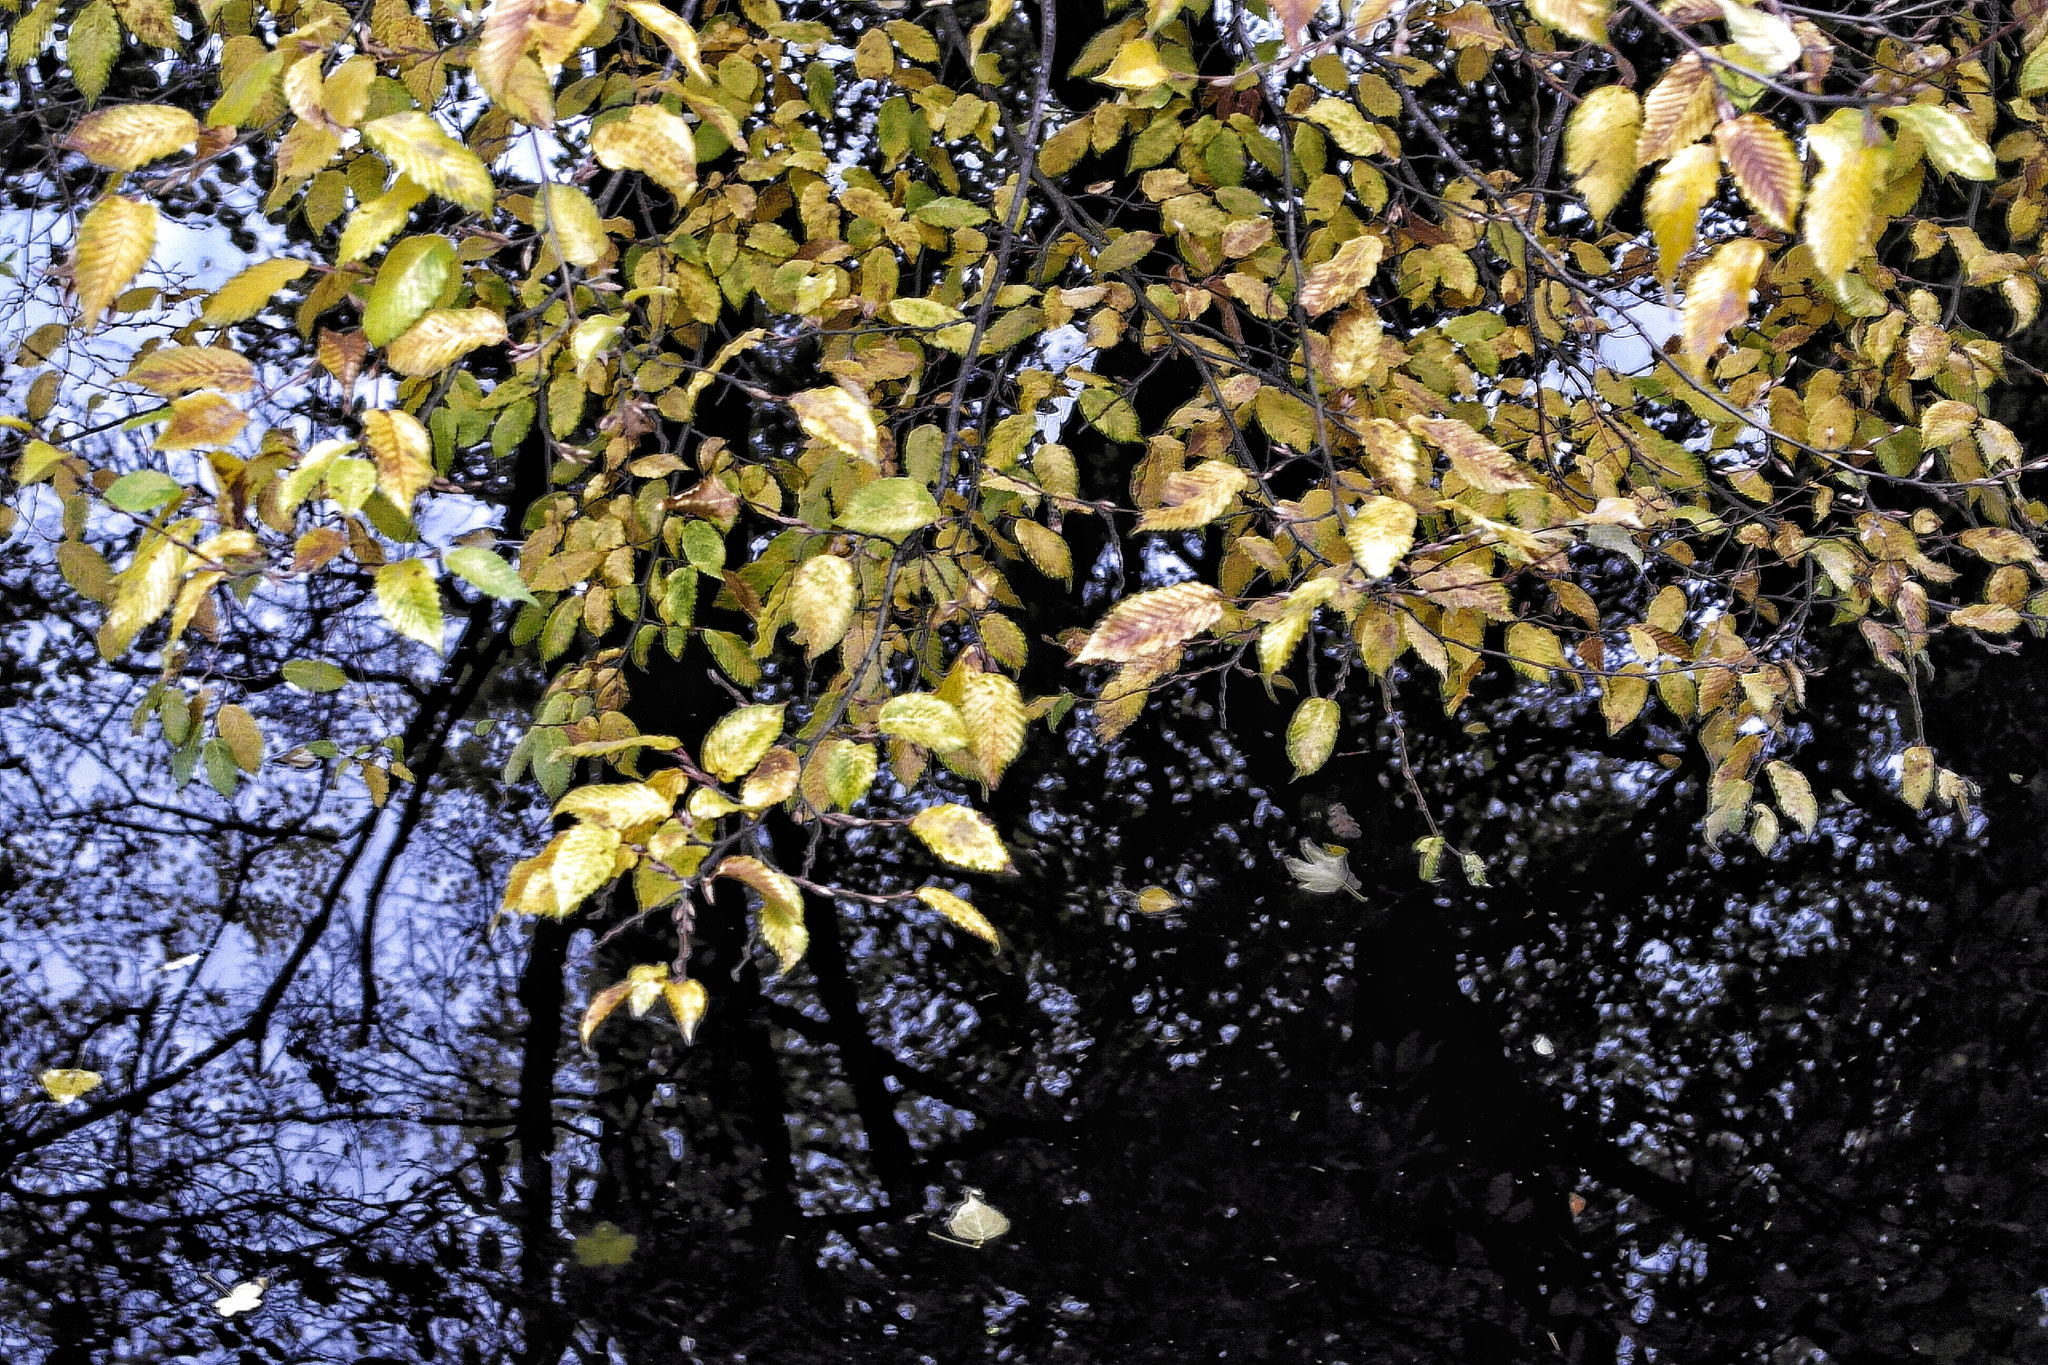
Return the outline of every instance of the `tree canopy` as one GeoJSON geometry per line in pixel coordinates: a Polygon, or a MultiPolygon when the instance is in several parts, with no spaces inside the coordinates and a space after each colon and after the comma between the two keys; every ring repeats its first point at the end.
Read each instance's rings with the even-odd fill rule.
{"type": "MultiPolygon", "coordinates": [[[[17,890],[153,863],[145,900],[206,891],[268,975],[205,1027],[124,1003],[39,1066],[46,1107],[0,1133],[0,1169],[134,1115],[254,1049],[307,980],[352,981],[359,1042],[395,1009],[377,910],[429,837],[451,902],[483,898],[532,942],[516,1003],[601,1056],[687,1068],[736,1115],[726,1148],[791,1153],[768,1083],[770,1027],[834,1048],[882,1201],[915,1206],[918,1164],[889,1097],[921,1041],[944,1055],[974,1008],[867,1037],[873,954],[965,982],[1054,950],[1019,889],[1074,894],[1116,930],[1199,920],[1205,900],[1259,868],[1327,915],[1515,893],[1644,805],[1685,799],[1687,898],[1871,829],[1974,839],[1987,772],[1949,756],[1931,705],[2048,626],[2047,506],[2035,495],[2048,5],[1605,0],[1095,5],[492,0],[489,5],[15,0],[6,35],[7,583],[17,890]],[[1199,789],[1215,849],[1143,819],[1199,789]],[[588,991],[564,996],[571,934],[588,928],[588,991]],[[684,1064],[644,1035],[654,1015],[701,1044],[684,1064]],[[1555,791],[1503,794],[1501,763],[1550,772],[1555,791]],[[1306,792],[1284,842],[1242,834],[1306,792]]],[[[497,1089],[537,1226],[551,1208],[556,1034],[538,1033],[497,1089]]],[[[429,977],[452,1018],[491,969],[450,946],[429,977]]],[[[78,980],[134,994],[117,936],[79,948],[78,980]]],[[[1472,991],[1512,996],[1527,965],[1471,948],[1472,991]]],[[[1586,1290],[1585,1340],[1611,1348],[1625,1293],[1586,1290]]],[[[1357,943],[1335,930],[1315,953],[1332,974],[1358,971],[1357,943]]],[[[1362,1003],[1350,1027],[1398,1053],[1405,1035],[1362,1003]]],[[[758,1216],[773,1229],[807,1216],[786,1188],[758,1216]]],[[[1563,935],[1594,973],[1601,951],[1583,924],[1563,935]]],[[[1570,1229],[1553,1197],[1530,1246],[1570,1229]]]]}

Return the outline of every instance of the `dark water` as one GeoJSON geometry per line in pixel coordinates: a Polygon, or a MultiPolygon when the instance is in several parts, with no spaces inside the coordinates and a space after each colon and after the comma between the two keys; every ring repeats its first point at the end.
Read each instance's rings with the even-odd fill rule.
{"type": "MultiPolygon", "coordinates": [[[[1165,702],[1116,749],[1045,734],[990,802],[1021,869],[969,892],[1008,938],[1000,955],[920,912],[813,898],[811,956],[789,979],[763,981],[732,904],[706,917],[695,967],[714,995],[698,1045],[620,1013],[584,1054],[573,1026],[587,993],[668,949],[603,912],[584,925],[488,925],[498,878],[545,824],[490,777],[508,741],[469,722],[520,700],[504,681],[437,703],[466,712],[389,867],[391,815],[359,853],[347,790],[329,786],[226,806],[189,788],[166,809],[130,780],[118,680],[13,677],[4,977],[8,1103],[0,1129],[0,1346],[17,1361],[819,1361],[1958,1362],[2048,1361],[2048,937],[2040,909],[2048,813],[2038,656],[1957,663],[1927,707],[1943,760],[1983,783],[1981,824],[1916,817],[1890,794],[1895,695],[1817,678],[1803,759],[1826,808],[1820,833],[1760,854],[1699,844],[1702,772],[1675,736],[1638,728],[1610,741],[1587,716],[1497,698],[1446,722],[1414,687],[1405,736],[1418,782],[1447,837],[1485,856],[1491,886],[1419,882],[1409,844],[1425,830],[1376,696],[1356,706],[1337,763],[1291,784],[1276,733],[1285,710],[1234,686],[1226,732],[1214,689],[1165,702]],[[71,1129],[32,1080],[47,1065],[92,1066],[139,1100],[71,1129]],[[1304,835],[1349,845],[1365,899],[1300,891],[1276,861],[1304,835]],[[980,1248],[933,1236],[969,1186],[1010,1223],[980,1248]],[[267,1010],[263,994],[333,893],[333,914],[267,1010]],[[226,1318],[214,1300],[261,1276],[261,1306],[226,1318]],[[1132,902],[1148,884],[1174,890],[1183,907],[1148,918],[1132,902]],[[363,1002],[365,902],[377,999],[363,1002]]],[[[884,891],[931,876],[922,855],[875,835],[850,854],[820,845],[810,876],[884,891]]]]}

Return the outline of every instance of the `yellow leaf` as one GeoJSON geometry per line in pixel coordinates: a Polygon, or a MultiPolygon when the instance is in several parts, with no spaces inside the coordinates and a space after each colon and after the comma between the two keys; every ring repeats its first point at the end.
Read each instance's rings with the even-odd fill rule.
{"type": "Polygon", "coordinates": [[[1163,887],[1155,886],[1146,886],[1137,893],[1137,907],[1140,913],[1151,915],[1163,914],[1181,905],[1181,899],[1163,887]]]}
{"type": "Polygon", "coordinates": [[[246,393],[253,388],[255,379],[253,365],[245,356],[226,348],[170,345],[161,347],[135,361],[123,377],[125,381],[141,385],[162,397],[175,397],[195,389],[210,388],[233,393],[246,393]]]}
{"type": "Polygon", "coordinates": [[[790,616],[802,635],[808,657],[813,659],[837,645],[844,637],[852,621],[858,598],[857,576],[849,560],[824,553],[800,564],[793,577],[789,601],[790,616]]]}
{"type": "Polygon", "coordinates": [[[1099,83],[1126,90],[1146,90],[1170,80],[1174,74],[1163,65],[1158,48],[1149,38],[1138,38],[1122,44],[1107,69],[1092,78],[1099,83]]]}
{"type": "Polygon", "coordinates": [[[215,718],[216,732],[228,748],[237,767],[246,772],[255,773],[262,767],[266,745],[261,729],[252,714],[241,705],[229,704],[221,707],[215,718]]]}
{"type": "Polygon", "coordinates": [[[1204,526],[1222,516],[1232,501],[1250,482],[1250,475],[1237,466],[1213,459],[1204,461],[1191,470],[1177,471],[1168,475],[1161,490],[1162,506],[1146,511],[1133,529],[1137,531],[1182,530],[1204,526]]]}
{"type": "Polygon", "coordinates": [[[1752,238],[1741,238],[1724,243],[1690,280],[1682,312],[1682,328],[1687,352],[1703,359],[1719,346],[1727,331],[1749,315],[1748,296],[1768,255],[1764,244],[1752,238]]]}
{"type": "Polygon", "coordinates": [[[428,192],[403,175],[384,193],[358,205],[345,225],[336,253],[336,265],[344,265],[365,258],[378,249],[404,226],[412,209],[425,200],[428,192]]]}
{"type": "Polygon", "coordinates": [[[490,308],[433,309],[391,344],[386,355],[391,369],[402,375],[418,377],[436,374],[470,351],[508,340],[504,317],[490,308]]]}
{"type": "Polygon", "coordinates": [[[793,395],[788,401],[803,430],[813,438],[874,465],[879,464],[879,436],[872,409],[865,401],[843,388],[837,386],[806,391],[793,395]]]}
{"type": "Polygon", "coordinates": [[[731,781],[750,771],[773,744],[783,728],[783,705],[744,705],[720,718],[706,734],[701,750],[701,762],[706,770],[722,781],[731,781]]]}
{"type": "Polygon", "coordinates": [[[1776,125],[1753,112],[1717,125],[1714,141],[1740,192],[1754,210],[1779,231],[1791,233],[1804,190],[1803,170],[1790,141],[1776,125]]]}
{"type": "Polygon", "coordinates": [[[1220,595],[1213,587],[1197,582],[1186,582],[1137,594],[1118,602],[1094,629],[1076,656],[1076,663],[1127,662],[1183,643],[1220,622],[1224,610],[1220,595]]]}
{"type": "Polygon", "coordinates": [[[804,923],[801,891],[790,878],[752,857],[730,857],[723,860],[711,875],[715,878],[727,878],[738,881],[755,892],[761,900],[758,922],[761,938],[777,956],[779,972],[786,973],[801,959],[808,946],[808,933],[804,923]]]}
{"type": "Polygon", "coordinates": [[[1588,43],[1604,45],[1608,43],[1608,21],[1611,7],[1606,0],[1528,0],[1529,11],[1538,21],[1548,27],[1588,43]]]}
{"type": "Polygon", "coordinates": [[[1719,168],[1714,149],[1704,143],[1681,149],[1663,166],[1643,198],[1643,213],[1658,246],[1658,278],[1669,284],[1683,258],[1693,249],[1700,213],[1715,194],[1719,178],[1719,168]]]}
{"type": "Polygon", "coordinates": [[[866,796],[878,771],[878,755],[874,745],[834,739],[823,746],[822,758],[814,753],[813,762],[821,768],[822,800],[814,800],[815,804],[849,810],[866,796]]]}
{"type": "Polygon", "coordinates": [[[654,105],[636,105],[627,116],[604,123],[591,135],[591,149],[606,169],[640,171],[670,191],[679,204],[686,202],[695,191],[697,180],[695,142],[689,126],[682,118],[654,105]]]}
{"type": "Polygon", "coordinates": [[[1071,549],[1061,535],[1037,523],[1020,518],[1011,523],[1011,532],[1032,564],[1041,574],[1064,583],[1071,583],[1073,570],[1071,549]]]}
{"type": "Polygon", "coordinates": [[[1765,765],[1779,808],[1807,834],[1813,833],[1817,825],[1819,810],[1816,799],[1806,776],[1788,763],[1775,759],[1765,765]]]}
{"type": "Polygon", "coordinates": [[[161,104],[133,104],[98,110],[82,118],[62,144],[68,149],[79,152],[100,167],[117,171],[132,171],[193,144],[199,135],[198,119],[186,111],[161,104]]]}
{"type": "Polygon", "coordinates": [[[917,896],[920,901],[958,927],[988,943],[992,947],[1001,948],[1001,938],[991,922],[974,906],[959,896],[942,888],[929,886],[918,890],[917,896]]]}
{"type": "Polygon", "coordinates": [[[1875,234],[1877,201],[1889,171],[1890,151],[1886,144],[1871,145],[1861,110],[1842,110],[1810,135],[1811,144],[1823,165],[1813,184],[1802,223],[1818,269],[1828,280],[1839,281],[1866,252],[1875,234]]]}
{"type": "Polygon", "coordinates": [[[1643,100],[1641,129],[1636,148],[1636,159],[1639,167],[1667,157],[1696,142],[1713,128],[1715,122],[1714,75],[1697,52],[1688,52],[1674,61],[1643,100]]]}
{"type": "Polygon", "coordinates": [[[1958,609],[1948,618],[1951,624],[1988,633],[2006,634],[2017,628],[2021,622],[2018,612],[2010,606],[1990,603],[1981,603],[1958,609]]]}
{"type": "Polygon", "coordinates": [[[962,678],[959,711],[964,723],[968,749],[980,768],[983,781],[993,787],[1023,748],[1026,722],[1025,706],[1016,683],[1004,674],[992,672],[969,672],[962,678]]]}
{"type": "Polygon", "coordinates": [[[674,802],[646,783],[633,782],[616,784],[596,784],[577,788],[564,795],[552,811],[553,815],[570,815],[620,831],[665,819],[671,813],[674,802]]]}
{"type": "Polygon", "coordinates": [[[471,67],[483,92],[514,118],[544,130],[553,126],[554,116],[551,88],[537,65],[526,57],[535,42],[538,17],[544,0],[492,0],[482,23],[471,67]]]}
{"type": "Polygon", "coordinates": [[[615,984],[596,993],[591,999],[579,1023],[579,1038],[582,1046],[588,1049],[595,1032],[626,998],[634,987],[630,981],[615,984]]]}
{"type": "Polygon", "coordinates": [[[714,82],[714,78],[703,65],[697,35],[687,22],[661,5],[644,0],[623,0],[621,7],[641,24],[667,44],[690,73],[709,84],[714,82]]]}
{"type": "Polygon", "coordinates": [[[1309,270],[1304,279],[1298,299],[1300,306],[1312,318],[1347,302],[1370,283],[1384,254],[1385,245],[1378,236],[1360,235],[1343,244],[1330,260],[1309,270]]]}
{"type": "Polygon", "coordinates": [[[952,704],[933,694],[914,693],[890,698],[882,707],[876,723],[881,733],[908,740],[936,752],[947,752],[967,746],[966,722],[952,704]]]}
{"type": "Polygon", "coordinates": [[[425,561],[414,558],[386,564],[375,571],[375,590],[381,614],[392,629],[437,651],[443,648],[444,625],[438,587],[425,561]]]}
{"type": "Polygon", "coordinates": [[[695,1034],[708,1009],[708,993],[702,983],[695,979],[687,979],[679,983],[671,981],[663,987],[664,997],[673,1018],[686,1043],[693,1043],[695,1034]]]}
{"type": "Polygon", "coordinates": [[[552,182],[542,186],[535,198],[534,215],[536,224],[566,263],[581,267],[593,266],[606,255],[611,243],[603,228],[599,212],[587,194],[573,186],[552,182]]]}
{"type": "Polygon", "coordinates": [[[40,1082],[45,1092],[51,1100],[61,1105],[69,1105],[103,1084],[102,1074],[90,1070],[67,1068],[52,1068],[41,1073],[40,1082]]]}
{"type": "Polygon", "coordinates": [[[1515,622],[1508,627],[1504,647],[1515,670],[1537,682],[1547,682],[1552,671],[1563,666],[1564,660],[1561,642],[1554,632],[1529,622],[1515,622]]]}
{"type": "Polygon", "coordinates": [[[1574,111],[1566,127],[1565,150],[1566,169],[1575,176],[1576,185],[1596,223],[1604,222],[1621,200],[1638,173],[1637,149],[1643,111],[1641,102],[1633,91],[1621,85],[1608,85],[1590,92],[1574,111]]]}
{"type": "Polygon", "coordinates": [[[1506,451],[1474,430],[1468,423],[1458,419],[1432,419],[1416,416],[1409,419],[1408,426],[1411,431],[1428,439],[1448,455],[1456,472],[1471,486],[1483,492],[1503,493],[1534,486],[1522,473],[1515,459],[1506,451]]]}
{"type": "Polygon", "coordinates": [[[617,830],[595,823],[581,823],[555,837],[549,875],[558,915],[565,915],[613,879],[622,838],[617,830]]]}
{"type": "Polygon", "coordinates": [[[222,394],[207,389],[173,400],[170,420],[154,442],[154,449],[167,451],[223,447],[231,443],[247,424],[249,417],[222,394]]]}
{"type": "Polygon", "coordinates": [[[81,331],[90,332],[112,301],[130,285],[154,252],[158,217],[154,206],[117,195],[108,195],[95,204],[80,223],[72,260],[73,282],[79,301],[81,331]]]}
{"type": "Polygon", "coordinates": [[[1300,702],[1289,722],[1285,737],[1286,752],[1298,778],[1314,773],[1326,764],[1333,751],[1338,732],[1341,713],[1337,702],[1332,699],[1310,697],[1300,702]]]}
{"type": "Polygon", "coordinates": [[[1344,535],[1357,564],[1370,577],[1381,578],[1389,574],[1412,547],[1417,520],[1416,508],[1401,499],[1376,496],[1367,499],[1351,517],[1344,535]]]}
{"type": "Polygon", "coordinates": [[[910,820],[910,829],[933,853],[946,862],[973,871],[997,874],[1011,869],[1009,856],[994,828],[980,813],[958,804],[948,803],[925,808],[910,820]]]}
{"type": "Polygon", "coordinates": [[[776,746],[769,749],[761,758],[747,777],[741,793],[741,806],[751,811],[759,811],[781,803],[795,793],[800,777],[800,762],[795,753],[786,747],[776,746]]]}
{"type": "MultiPolygon", "coordinates": [[[[164,614],[173,604],[188,556],[171,535],[158,529],[146,533],[129,565],[112,580],[113,603],[98,633],[98,645],[103,658],[112,659],[124,653],[137,635],[164,614]]],[[[187,534],[196,523],[180,523],[180,534],[187,534]]]]}
{"type": "Polygon", "coordinates": [[[1649,682],[1643,666],[1638,663],[1629,663],[1621,672],[1601,679],[1600,707],[1610,734],[1618,733],[1639,715],[1648,698],[1649,682]]]}
{"type": "Polygon", "coordinates": [[[1933,789],[1936,767],[1932,751],[1924,745],[1915,745],[1906,749],[1901,757],[1902,797],[1915,810],[1923,809],[1933,789]]]}
{"type": "Polygon", "coordinates": [[[415,498],[433,480],[432,437],[416,418],[403,411],[374,409],[362,414],[363,442],[374,458],[379,487],[400,510],[409,513],[415,498]]]}
{"type": "Polygon", "coordinates": [[[490,210],[495,198],[494,185],[488,169],[477,155],[448,134],[429,114],[418,110],[407,110],[376,119],[362,126],[363,137],[373,149],[382,154],[402,175],[427,192],[479,213],[490,210]]]}

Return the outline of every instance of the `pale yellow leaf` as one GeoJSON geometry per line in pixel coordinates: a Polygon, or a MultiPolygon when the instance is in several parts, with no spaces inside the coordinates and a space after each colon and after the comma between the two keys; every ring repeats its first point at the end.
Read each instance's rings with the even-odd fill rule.
{"type": "Polygon", "coordinates": [[[1222,619],[1224,609],[1220,595],[1213,587],[1197,582],[1187,582],[1136,594],[1117,603],[1098,624],[1076,656],[1077,663],[1125,662],[1181,644],[1205,631],[1222,619]]]}
{"type": "Polygon", "coordinates": [[[929,908],[939,913],[956,926],[988,943],[992,947],[1001,948],[1001,939],[993,924],[974,906],[954,893],[938,887],[927,886],[918,890],[916,897],[929,908]]]}
{"type": "Polygon", "coordinates": [[[604,123],[591,134],[591,149],[606,169],[640,171],[669,191],[680,205],[693,195],[697,184],[695,140],[689,126],[683,119],[655,105],[637,105],[625,116],[604,123]]]}
{"type": "Polygon", "coordinates": [[[1686,351],[1703,359],[1720,345],[1728,330],[1748,317],[1750,292],[1768,255],[1764,244],[1752,238],[1740,238],[1724,243],[1689,281],[1681,318],[1686,351]]]}
{"type": "Polygon", "coordinates": [[[1376,496],[1367,499],[1351,517],[1345,536],[1356,563],[1370,577],[1381,578],[1390,573],[1412,547],[1418,518],[1414,506],[1398,498],[1376,496]]]}
{"type": "Polygon", "coordinates": [[[155,248],[158,218],[156,207],[118,195],[106,195],[80,221],[72,259],[73,283],[79,302],[81,330],[90,332],[116,297],[125,291],[149,260],[155,248]]]}
{"type": "Polygon", "coordinates": [[[796,393],[788,401],[806,435],[874,465],[879,463],[879,435],[873,412],[867,402],[843,388],[835,386],[796,393]]]}
{"type": "Polygon", "coordinates": [[[1697,144],[1681,149],[1669,159],[1652,182],[1643,200],[1643,212],[1658,247],[1658,278],[1668,284],[1694,245],[1700,213],[1713,197],[1718,183],[1720,169],[1713,146],[1697,144]]]}
{"type": "Polygon", "coordinates": [[[193,144],[200,133],[198,119],[184,110],[161,104],[132,104],[99,110],[83,117],[64,141],[65,148],[81,153],[98,166],[115,171],[132,171],[193,144]]]}
{"type": "Polygon", "coordinates": [[[1011,869],[1009,856],[994,828],[985,816],[964,806],[948,803],[925,808],[910,820],[910,829],[933,853],[946,862],[972,871],[999,873],[1011,869]]]}
{"type": "Polygon", "coordinates": [[[783,705],[756,705],[740,707],[720,718],[707,733],[700,750],[700,759],[705,769],[722,781],[731,781],[749,772],[773,744],[783,728],[783,705]]]}

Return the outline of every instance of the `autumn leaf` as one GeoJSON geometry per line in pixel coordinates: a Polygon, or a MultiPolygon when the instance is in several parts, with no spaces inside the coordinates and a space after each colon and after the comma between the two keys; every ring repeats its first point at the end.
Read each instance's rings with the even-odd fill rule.
{"type": "Polygon", "coordinates": [[[489,171],[475,154],[444,131],[430,115],[415,109],[384,116],[363,125],[361,132],[368,145],[386,157],[403,176],[428,192],[474,212],[488,211],[495,199],[495,189],[489,171]]]}
{"type": "Polygon", "coordinates": [[[1590,91],[1573,112],[1566,127],[1565,162],[1596,223],[1606,221],[1639,172],[1638,147],[1644,109],[1636,94],[1625,86],[1609,85],[1590,91]]]}
{"type": "Polygon", "coordinates": [[[788,401],[806,435],[872,464],[879,462],[879,438],[873,410],[866,402],[841,387],[808,390],[794,395],[788,401]]]}
{"type": "Polygon", "coordinates": [[[111,193],[100,200],[81,220],[72,259],[73,282],[78,296],[80,330],[90,332],[117,296],[128,287],[154,253],[158,216],[154,206],[111,193]]]}
{"type": "Polygon", "coordinates": [[[1803,171],[1789,139],[1774,124],[1752,112],[1716,126],[1715,144],[1744,199],[1770,224],[1782,232],[1790,232],[1804,192],[1803,171]]]}
{"type": "Polygon", "coordinates": [[[920,901],[956,926],[988,943],[991,947],[1001,949],[1001,938],[991,922],[969,902],[951,892],[939,887],[929,886],[918,889],[917,896],[920,901]]]}
{"type": "Polygon", "coordinates": [[[1740,238],[1724,243],[1689,281],[1682,313],[1682,332],[1686,351],[1703,359],[1716,348],[1729,330],[1748,317],[1750,292],[1768,255],[1765,245],[1753,238],[1740,238]]]}
{"type": "Polygon", "coordinates": [[[936,856],[953,865],[972,871],[999,873],[1011,870],[1010,856],[986,816],[963,806],[947,803],[920,810],[910,821],[910,829],[936,856]]]}
{"type": "Polygon", "coordinates": [[[1286,752],[1298,778],[1318,771],[1326,764],[1334,749],[1341,712],[1337,702],[1328,698],[1306,698],[1298,704],[1288,724],[1285,737],[1286,752]]]}
{"type": "Polygon", "coordinates": [[[1715,125],[1714,78],[1699,54],[1687,52],[1674,61],[1644,98],[1641,129],[1635,150],[1639,167],[1670,156],[1700,139],[1715,125]]]}
{"type": "Polygon", "coordinates": [[[98,110],[82,118],[62,143],[68,149],[81,153],[99,167],[117,171],[133,171],[193,144],[200,132],[198,120],[184,110],[160,104],[132,104],[98,110]]]}
{"type": "Polygon", "coordinates": [[[1700,213],[1713,196],[1719,181],[1719,168],[1714,149],[1703,144],[1684,148],[1665,162],[1642,201],[1644,216],[1652,231],[1658,247],[1658,277],[1668,284],[1694,243],[1700,213]]]}
{"type": "Polygon", "coordinates": [[[1124,662],[1181,644],[1208,629],[1223,618],[1223,606],[1217,590],[1205,584],[1188,582],[1136,594],[1117,603],[1092,632],[1074,659],[1079,663],[1124,662]]]}
{"type": "Polygon", "coordinates": [[[1429,440],[1448,455],[1456,472],[1469,484],[1483,492],[1502,493],[1533,487],[1511,455],[1458,419],[1430,419],[1417,416],[1409,419],[1409,430],[1429,440]]]}

